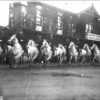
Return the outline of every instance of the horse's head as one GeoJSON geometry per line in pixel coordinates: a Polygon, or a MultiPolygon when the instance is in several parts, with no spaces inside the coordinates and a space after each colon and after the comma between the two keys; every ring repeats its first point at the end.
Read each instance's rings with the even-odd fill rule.
{"type": "Polygon", "coordinates": [[[88,50],[89,48],[88,44],[85,44],[83,48],[83,49],[88,50]]]}
{"type": "Polygon", "coordinates": [[[35,42],[33,40],[29,40],[28,43],[28,45],[33,46],[34,46],[35,42]]]}
{"type": "Polygon", "coordinates": [[[91,48],[91,50],[98,54],[99,53],[100,53],[99,47],[94,43],[91,48]]]}
{"type": "Polygon", "coordinates": [[[58,47],[62,49],[65,47],[61,44],[60,43],[58,47]]]}
{"type": "Polygon", "coordinates": [[[45,38],[43,41],[43,45],[47,43],[47,40],[45,38]]]}
{"type": "Polygon", "coordinates": [[[68,49],[69,47],[69,50],[72,46],[76,46],[74,45],[75,43],[74,42],[70,42],[68,49]]]}
{"type": "Polygon", "coordinates": [[[69,46],[68,49],[69,47],[69,52],[77,52],[77,47],[78,47],[74,42],[70,42],[69,46]]]}
{"type": "Polygon", "coordinates": [[[11,44],[14,43],[12,44],[18,43],[18,39],[17,39],[16,35],[14,35],[7,41],[11,44]]]}
{"type": "Polygon", "coordinates": [[[27,48],[32,47],[36,47],[37,46],[33,40],[29,40],[26,46],[27,48]]]}
{"type": "Polygon", "coordinates": [[[42,47],[45,47],[49,45],[46,39],[44,39],[42,45],[42,47]]]}
{"type": "Polygon", "coordinates": [[[58,44],[58,47],[61,47],[61,44],[58,44]]]}

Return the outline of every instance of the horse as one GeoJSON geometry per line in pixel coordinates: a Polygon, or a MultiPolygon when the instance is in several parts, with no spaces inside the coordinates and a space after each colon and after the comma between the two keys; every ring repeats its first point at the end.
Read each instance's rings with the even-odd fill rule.
{"type": "Polygon", "coordinates": [[[57,57],[60,62],[60,64],[63,64],[61,63],[67,59],[67,56],[66,58],[67,53],[65,47],[61,44],[59,44],[58,47],[55,47],[54,45],[54,56],[57,57]]]}
{"type": "Polygon", "coordinates": [[[87,54],[86,52],[86,56],[88,59],[90,63],[91,59],[92,53],[90,48],[88,44],[86,43],[83,48],[85,51],[86,49],[87,54]]]}
{"type": "Polygon", "coordinates": [[[100,51],[97,45],[94,43],[91,48],[92,51],[93,49],[93,54],[94,56],[92,60],[93,64],[95,59],[96,60],[99,62],[100,62],[100,51]]]}
{"type": "Polygon", "coordinates": [[[12,59],[11,63],[11,67],[12,67],[16,68],[18,63],[19,63],[24,52],[24,50],[23,50],[21,45],[18,40],[16,34],[12,35],[8,41],[10,44],[13,44],[13,46],[6,46],[8,47],[10,51],[9,51],[12,56],[12,58],[10,59],[12,59]],[[15,66],[12,65],[13,63],[14,65],[15,66]]]}
{"type": "Polygon", "coordinates": [[[80,55],[82,58],[81,63],[86,62],[87,59],[87,57],[90,63],[92,53],[91,52],[89,45],[86,43],[85,45],[84,43],[83,49],[81,49],[79,50],[80,54],[80,55]]]}
{"type": "MultiPolygon", "coordinates": [[[[12,63],[9,61],[13,60],[11,59],[13,55],[13,50],[14,48],[10,45],[6,45],[5,47],[5,51],[4,55],[5,53],[4,59],[5,63],[10,63],[8,64],[12,63]]],[[[10,67],[12,67],[11,65],[10,67]]]]}
{"type": "Polygon", "coordinates": [[[52,57],[53,52],[52,52],[50,44],[48,43],[46,39],[44,39],[42,43],[42,46],[40,47],[41,55],[42,59],[43,57],[42,64],[44,59],[44,62],[49,62],[52,57]]]}
{"type": "Polygon", "coordinates": [[[77,62],[78,56],[78,52],[76,48],[78,47],[75,43],[71,41],[68,47],[69,51],[70,59],[69,60],[69,64],[70,64],[74,56],[76,64],[77,62]]]}
{"type": "Polygon", "coordinates": [[[83,49],[79,49],[79,57],[82,58],[81,61],[81,63],[85,62],[86,54],[87,56],[87,51],[83,49]]]}
{"type": "Polygon", "coordinates": [[[39,53],[39,51],[36,44],[33,40],[29,40],[27,45],[27,49],[28,57],[30,62],[30,66],[32,66],[32,64],[37,57],[38,57],[39,53]]]}

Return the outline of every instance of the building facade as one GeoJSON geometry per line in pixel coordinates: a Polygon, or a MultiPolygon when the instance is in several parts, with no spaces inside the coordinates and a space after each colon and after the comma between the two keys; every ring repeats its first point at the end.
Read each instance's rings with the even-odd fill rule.
{"type": "Polygon", "coordinates": [[[100,28],[100,22],[98,20],[99,16],[96,11],[94,7],[87,9],[78,14],[76,14],[63,10],[59,9],[55,7],[51,6],[38,2],[29,2],[28,1],[27,6],[20,3],[15,3],[10,5],[9,22],[9,24],[10,28],[15,27],[13,28],[20,29],[25,29],[37,32],[39,31],[40,32],[51,35],[59,35],[63,36],[68,37],[79,39],[88,39],[87,36],[88,33],[99,34],[100,28]],[[95,17],[96,16],[98,17],[95,17]]]}
{"type": "Polygon", "coordinates": [[[82,26],[84,27],[85,39],[89,40],[100,41],[100,37],[99,39],[100,35],[99,37],[100,33],[100,20],[99,22],[100,17],[98,13],[94,7],[94,5],[91,5],[90,7],[83,11],[79,13],[80,19],[79,17],[80,21],[78,22],[82,21],[83,25],[82,26]]]}

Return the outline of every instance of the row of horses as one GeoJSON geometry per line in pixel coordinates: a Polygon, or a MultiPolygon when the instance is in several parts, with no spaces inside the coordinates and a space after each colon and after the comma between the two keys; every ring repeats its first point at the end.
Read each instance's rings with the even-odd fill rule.
{"type": "Polygon", "coordinates": [[[27,60],[28,61],[30,62],[30,66],[32,66],[32,65],[37,58],[39,60],[36,60],[42,63],[49,63],[53,61],[55,61],[55,58],[61,65],[63,62],[71,64],[70,63],[73,61],[76,63],[80,61],[80,63],[86,63],[88,58],[88,62],[93,62],[94,64],[95,60],[99,62],[100,62],[100,51],[98,46],[94,43],[93,43],[92,47],[88,47],[90,46],[86,43],[87,44],[84,44],[83,48],[79,48],[78,50],[78,45],[77,45],[72,41],[70,41],[69,45],[67,45],[65,46],[59,43],[56,47],[56,45],[51,46],[53,45],[50,43],[45,39],[43,39],[42,45],[39,47],[37,43],[33,40],[32,39],[28,40],[28,42],[25,46],[26,50],[25,51],[17,38],[17,36],[16,35],[12,35],[7,41],[8,43],[5,48],[4,51],[0,46],[0,55],[4,54],[3,59],[4,60],[6,61],[8,56],[10,66],[16,68],[19,63],[19,62],[23,61],[26,56],[27,60]],[[5,53],[2,53],[3,52],[5,53]]]}

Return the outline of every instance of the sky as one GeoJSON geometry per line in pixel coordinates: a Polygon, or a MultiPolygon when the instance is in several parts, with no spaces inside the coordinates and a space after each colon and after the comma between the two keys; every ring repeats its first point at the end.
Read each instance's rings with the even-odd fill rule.
{"type": "MultiPolygon", "coordinates": [[[[59,1],[53,1],[55,0],[51,1],[43,0],[44,1],[41,0],[40,2],[54,6],[65,10],[70,11],[74,13],[78,13],[82,11],[83,10],[84,10],[93,4],[100,16],[100,1],[91,0],[87,0],[81,1],[83,0],[77,1],[69,1],[65,0],[59,1]]],[[[15,1],[0,1],[0,14],[1,12],[0,17],[0,26],[7,26],[9,23],[9,4],[14,2],[18,2],[18,0],[17,1],[13,0],[15,1]]],[[[24,4],[26,4],[26,1],[20,1],[24,4]]]]}

